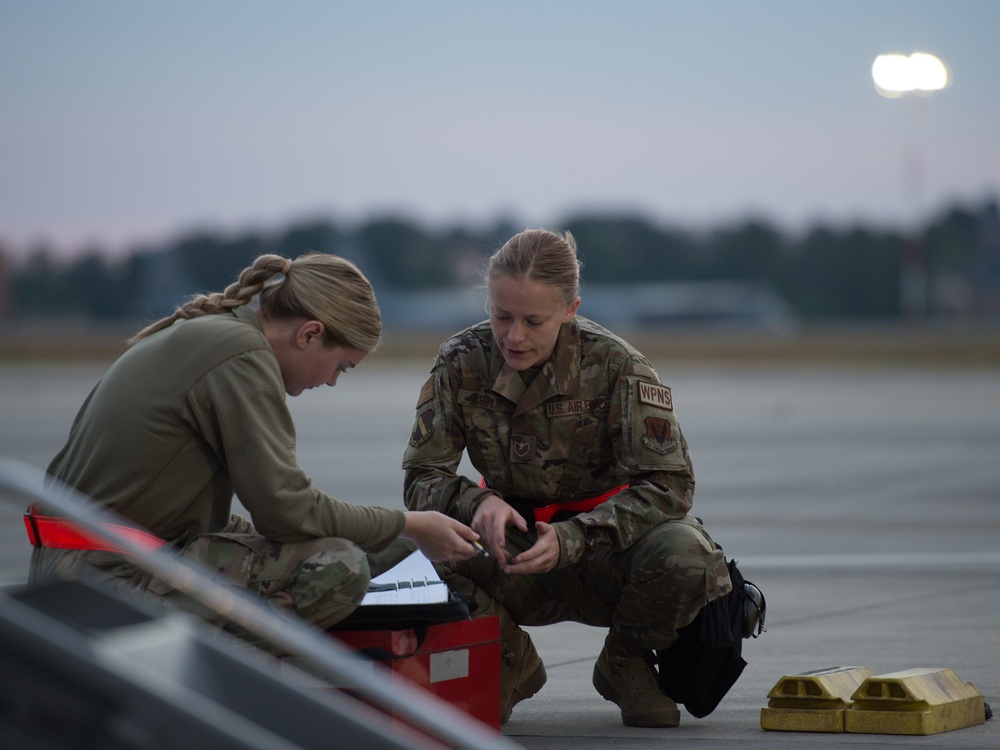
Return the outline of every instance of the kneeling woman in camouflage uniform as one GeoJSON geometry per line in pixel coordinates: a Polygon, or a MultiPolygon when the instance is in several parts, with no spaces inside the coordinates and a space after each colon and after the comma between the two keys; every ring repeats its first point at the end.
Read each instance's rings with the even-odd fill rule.
{"type": "MultiPolygon", "coordinates": [[[[352,263],[333,255],[310,254],[291,260],[275,255],[262,255],[222,293],[200,295],[135,336],[131,347],[108,370],[79,411],[66,444],[49,466],[49,473],[148,530],[184,554],[225,575],[227,583],[246,588],[324,628],[350,615],[366,592],[371,573],[367,554],[381,551],[400,536],[411,540],[432,560],[461,560],[474,553],[475,532],[445,515],[351,505],[328,496],[315,487],[296,461],[294,427],[285,399],[311,388],[337,384],[339,376],[359,364],[381,339],[381,318],[370,283],[352,263]],[[251,519],[230,513],[234,491],[251,519]]],[[[70,575],[84,562],[100,569],[121,589],[175,598],[177,594],[114,551],[48,545],[41,537],[31,560],[31,580],[70,575]]]]}
{"type": "Polygon", "coordinates": [[[579,265],[572,235],[530,229],[513,237],[489,259],[487,274],[489,320],[464,331],[443,343],[430,376],[419,395],[414,426],[404,458],[406,507],[437,510],[472,526],[493,554],[438,567],[452,589],[475,601],[477,615],[499,615],[502,641],[501,721],[507,721],[513,705],[539,691],[546,679],[545,669],[522,626],[572,621],[609,629],[592,677],[597,692],[620,707],[624,724],[635,726],[677,726],[679,709],[657,686],[652,651],[667,649],[707,602],[731,590],[723,553],[690,514],[695,483],[688,448],[677,421],[670,392],[644,356],[608,330],[578,315],[579,265]],[[483,480],[479,484],[456,473],[464,449],[483,480]]]}

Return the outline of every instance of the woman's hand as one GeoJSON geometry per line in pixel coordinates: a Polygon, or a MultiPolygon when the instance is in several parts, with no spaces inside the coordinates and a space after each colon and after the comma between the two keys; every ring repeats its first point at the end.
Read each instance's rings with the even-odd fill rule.
{"type": "Polygon", "coordinates": [[[560,551],[558,537],[554,528],[550,524],[538,521],[534,524],[539,539],[528,549],[520,553],[501,566],[504,572],[509,575],[518,575],[543,573],[555,568],[558,563],[560,551]]]}
{"type": "Polygon", "coordinates": [[[400,536],[412,540],[428,560],[439,562],[467,559],[478,553],[472,542],[479,538],[478,534],[463,523],[436,511],[404,511],[405,523],[400,536]]]}
{"type": "Polygon", "coordinates": [[[525,520],[516,510],[497,495],[488,495],[477,507],[472,520],[471,526],[481,537],[483,541],[490,550],[502,567],[509,563],[509,555],[505,548],[505,530],[508,525],[512,525],[526,533],[528,529],[525,520]]]}

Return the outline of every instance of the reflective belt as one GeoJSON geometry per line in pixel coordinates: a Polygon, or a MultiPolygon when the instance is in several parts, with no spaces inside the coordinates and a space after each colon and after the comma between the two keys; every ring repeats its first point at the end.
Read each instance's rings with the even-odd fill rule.
{"type": "MultiPolygon", "coordinates": [[[[613,488],[599,495],[565,503],[555,503],[543,506],[536,506],[524,501],[514,501],[515,506],[520,510],[531,510],[535,521],[549,523],[555,514],[560,512],[577,513],[588,512],[616,494],[628,488],[627,483],[613,488]]],[[[488,489],[484,478],[480,479],[480,487],[488,489]]]]}
{"type": "MultiPolygon", "coordinates": [[[[119,547],[71,520],[59,517],[40,515],[34,505],[30,505],[23,516],[30,544],[37,547],[94,551],[103,551],[122,552],[119,547]]],[[[166,541],[143,530],[120,524],[101,524],[103,528],[125,537],[146,549],[152,549],[162,546],[166,541]]]]}

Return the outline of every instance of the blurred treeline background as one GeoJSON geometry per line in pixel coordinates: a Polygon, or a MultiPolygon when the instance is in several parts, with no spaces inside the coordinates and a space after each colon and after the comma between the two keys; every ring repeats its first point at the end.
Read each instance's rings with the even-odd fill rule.
{"type": "MultiPolygon", "coordinates": [[[[639,338],[701,348],[704,354],[728,339],[758,350],[818,347],[816,336],[825,331],[827,348],[868,339],[873,352],[910,339],[912,348],[924,348],[935,331],[938,355],[946,360],[966,341],[964,357],[983,362],[998,360],[997,331],[1000,314],[1000,211],[993,198],[976,205],[949,206],[912,231],[856,226],[814,226],[793,234],[759,218],[697,231],[662,225],[641,214],[578,214],[551,226],[573,232],[583,261],[583,315],[639,338]]],[[[480,273],[484,259],[524,225],[506,218],[484,227],[457,225],[431,228],[405,217],[385,215],[348,225],[321,219],[294,223],[274,232],[193,231],[156,246],[135,247],[122,255],[94,245],[68,259],[41,244],[16,261],[0,247],[0,351],[6,358],[51,346],[65,351],[99,345],[103,331],[112,355],[129,332],[166,313],[196,292],[220,291],[260,254],[275,253],[291,257],[310,251],[336,253],[357,262],[374,284],[383,314],[389,347],[417,346],[484,318],[480,273]]]]}

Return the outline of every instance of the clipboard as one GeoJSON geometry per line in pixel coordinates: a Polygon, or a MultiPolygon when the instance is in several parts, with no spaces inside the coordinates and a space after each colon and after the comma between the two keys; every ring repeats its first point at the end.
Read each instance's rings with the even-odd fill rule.
{"type": "Polygon", "coordinates": [[[332,626],[329,630],[373,630],[424,629],[429,625],[471,618],[467,602],[449,589],[437,574],[432,563],[417,549],[390,569],[372,579],[363,601],[351,615],[332,626]]]}

